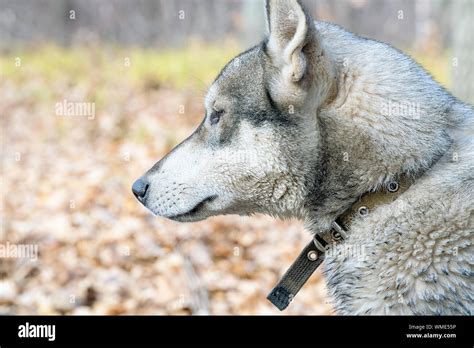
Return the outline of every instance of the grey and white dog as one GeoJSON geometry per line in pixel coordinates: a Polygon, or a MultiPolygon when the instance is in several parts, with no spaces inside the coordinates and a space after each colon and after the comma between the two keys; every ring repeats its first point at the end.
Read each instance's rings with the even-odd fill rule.
{"type": "Polygon", "coordinates": [[[328,253],[323,264],[328,287],[336,310],[342,314],[472,314],[474,309],[473,271],[474,255],[473,238],[474,222],[474,108],[456,99],[437,83],[412,59],[389,45],[360,37],[332,24],[314,21],[297,0],[268,0],[266,7],[269,35],[263,42],[239,55],[227,64],[211,86],[205,101],[206,116],[197,130],[134,183],[133,192],[142,203],[156,215],[182,222],[198,221],[214,215],[262,213],[284,218],[293,217],[305,221],[312,234],[325,230],[364,193],[381,188],[393,179],[405,175],[416,178],[414,184],[392,203],[380,205],[367,216],[353,218],[349,236],[339,247],[364,245],[365,257],[328,253]]]}

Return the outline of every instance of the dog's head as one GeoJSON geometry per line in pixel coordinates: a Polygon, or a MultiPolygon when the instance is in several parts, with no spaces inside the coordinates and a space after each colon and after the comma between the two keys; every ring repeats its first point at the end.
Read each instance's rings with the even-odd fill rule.
{"type": "Polygon", "coordinates": [[[297,0],[286,1],[267,1],[267,21],[270,34],[261,44],[239,55],[227,64],[211,86],[205,101],[205,118],[195,132],[156,164],[133,185],[133,192],[144,205],[157,215],[180,221],[195,221],[222,214],[250,214],[258,212],[281,216],[301,216],[306,197],[305,193],[312,180],[311,175],[317,169],[318,145],[319,138],[316,111],[330,94],[332,75],[329,61],[321,46],[313,21],[297,0]]]}

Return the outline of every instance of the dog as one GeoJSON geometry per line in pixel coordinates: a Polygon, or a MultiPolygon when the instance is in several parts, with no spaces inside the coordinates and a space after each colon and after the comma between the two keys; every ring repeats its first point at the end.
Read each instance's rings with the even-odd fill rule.
{"type": "Polygon", "coordinates": [[[223,214],[247,215],[261,213],[281,218],[296,218],[305,222],[308,230],[314,234],[325,231],[365,193],[379,190],[394,180],[404,177],[414,179],[413,183],[394,201],[379,205],[367,214],[352,217],[345,242],[332,246],[333,252],[348,246],[363,246],[364,257],[328,252],[323,264],[329,295],[338,314],[472,315],[474,303],[473,277],[474,183],[474,108],[451,95],[409,56],[386,44],[358,36],[334,24],[314,21],[298,0],[267,0],[266,5],[268,35],[261,43],[237,56],[226,65],[209,88],[205,101],[205,117],[195,132],[157,163],[133,184],[132,191],[139,201],[156,215],[180,222],[192,222],[223,214]]]}

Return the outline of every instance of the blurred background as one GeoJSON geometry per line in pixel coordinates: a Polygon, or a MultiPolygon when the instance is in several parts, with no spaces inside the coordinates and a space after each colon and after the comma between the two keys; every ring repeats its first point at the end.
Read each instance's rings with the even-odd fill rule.
{"type": "MultiPolygon", "coordinates": [[[[0,60],[1,184],[1,217],[0,246],[37,246],[37,257],[0,256],[0,314],[278,314],[265,297],[310,238],[298,221],[279,221],[262,215],[249,218],[229,216],[212,218],[199,223],[181,224],[154,217],[134,199],[130,189],[132,182],[195,129],[203,116],[203,98],[207,88],[224,64],[237,53],[262,39],[265,32],[263,1],[249,0],[109,0],[0,0],[0,60]]],[[[308,0],[303,1],[316,19],[334,22],[358,34],[386,42],[410,54],[457,97],[473,103],[473,0],[308,0]]],[[[333,314],[319,270],[305,286],[285,314],[333,314]]]]}

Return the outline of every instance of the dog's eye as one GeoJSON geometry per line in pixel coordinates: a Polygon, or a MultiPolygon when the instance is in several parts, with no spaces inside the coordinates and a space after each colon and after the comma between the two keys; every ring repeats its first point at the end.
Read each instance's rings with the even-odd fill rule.
{"type": "Polygon", "coordinates": [[[219,122],[220,118],[223,115],[224,111],[222,110],[218,110],[220,111],[213,111],[210,116],[210,121],[211,125],[217,124],[219,122]]]}

